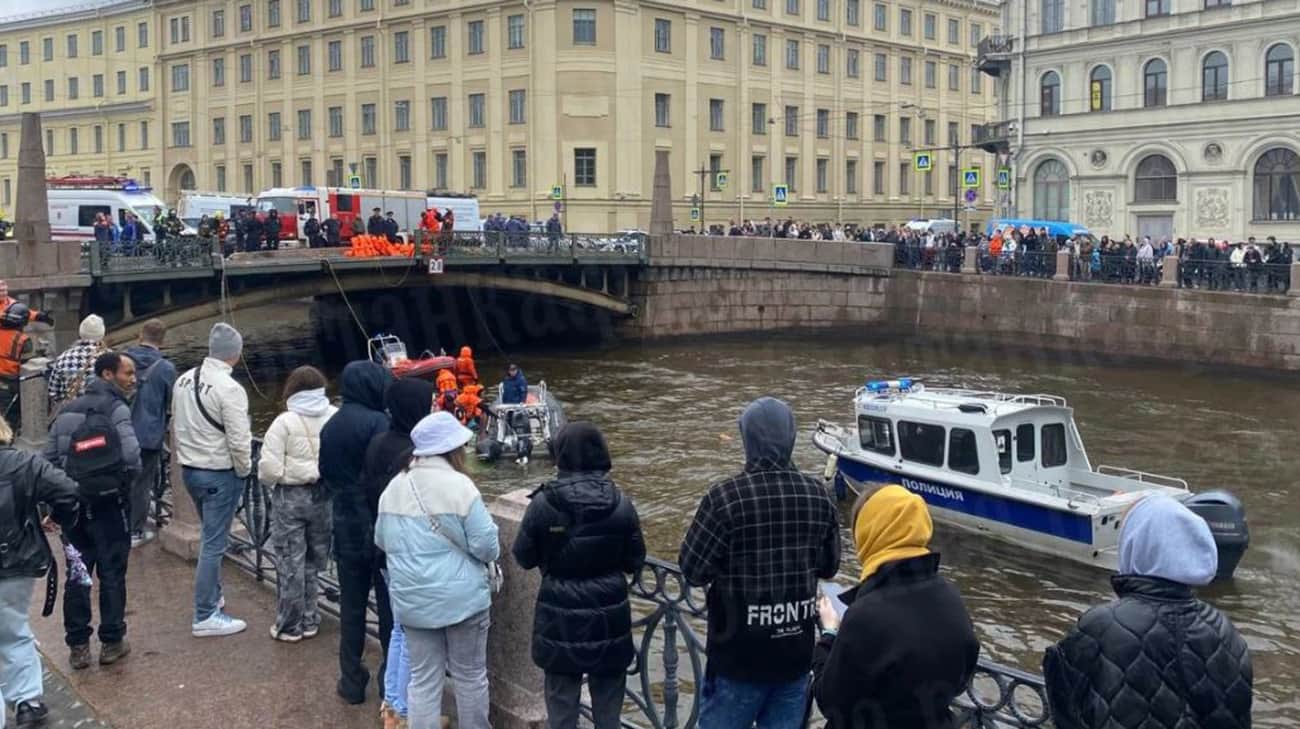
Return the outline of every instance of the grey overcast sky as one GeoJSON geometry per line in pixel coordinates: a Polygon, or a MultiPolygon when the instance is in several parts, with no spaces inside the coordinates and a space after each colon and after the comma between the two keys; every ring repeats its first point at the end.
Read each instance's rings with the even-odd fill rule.
{"type": "Polygon", "coordinates": [[[70,6],[87,4],[89,2],[96,2],[96,0],[0,0],[0,19],[11,16],[61,8],[70,6]]]}

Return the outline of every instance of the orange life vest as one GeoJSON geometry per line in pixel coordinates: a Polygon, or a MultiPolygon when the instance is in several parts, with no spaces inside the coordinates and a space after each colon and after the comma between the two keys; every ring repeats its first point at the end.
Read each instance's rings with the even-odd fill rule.
{"type": "Polygon", "coordinates": [[[457,381],[456,377],[451,370],[443,369],[438,372],[435,383],[437,390],[440,394],[457,389],[457,381]]]}
{"type": "Polygon", "coordinates": [[[20,329],[0,329],[0,378],[17,378],[20,373],[23,355],[30,343],[30,338],[20,329]]]}

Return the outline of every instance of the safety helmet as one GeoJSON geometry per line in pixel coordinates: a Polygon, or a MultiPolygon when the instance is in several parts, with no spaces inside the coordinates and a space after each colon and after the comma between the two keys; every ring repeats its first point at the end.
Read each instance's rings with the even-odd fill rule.
{"type": "Polygon", "coordinates": [[[8,306],[0,317],[0,327],[8,329],[21,329],[25,327],[29,320],[30,316],[30,310],[28,306],[21,302],[13,302],[8,306]]]}

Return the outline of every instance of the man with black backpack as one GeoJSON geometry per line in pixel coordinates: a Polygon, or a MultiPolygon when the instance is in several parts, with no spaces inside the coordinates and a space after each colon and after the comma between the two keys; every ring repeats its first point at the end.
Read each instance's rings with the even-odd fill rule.
{"type": "MultiPolygon", "coordinates": [[[[51,425],[44,457],[67,473],[78,484],[84,516],[64,536],[81,554],[86,567],[99,581],[101,665],[114,664],[131,652],[126,639],[126,574],[130,549],[128,488],[141,468],[140,453],[128,400],[135,387],[135,365],[131,358],[109,351],[95,359],[92,378],[83,394],[66,405],[51,425]]],[[[64,602],[65,639],[70,649],[70,663],[73,669],[88,668],[91,658],[89,643],[92,633],[91,588],[71,580],[65,585],[64,602]]]]}
{"type": "Polygon", "coordinates": [[[165,438],[173,385],[177,377],[176,367],[160,352],[167,329],[160,319],[149,319],[142,327],[138,344],[129,347],[124,353],[135,363],[137,376],[136,394],[132,406],[132,419],[141,450],[142,469],[132,485],[130,497],[130,534],[133,548],[150,541],[156,535],[146,525],[151,497],[159,476],[161,455],[165,438]]]}

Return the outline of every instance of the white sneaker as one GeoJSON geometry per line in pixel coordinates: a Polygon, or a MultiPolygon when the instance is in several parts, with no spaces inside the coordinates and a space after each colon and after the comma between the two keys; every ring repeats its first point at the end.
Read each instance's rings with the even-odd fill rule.
{"type": "Polygon", "coordinates": [[[289,643],[295,643],[300,642],[304,637],[300,634],[293,634],[279,630],[273,623],[270,627],[270,637],[276,640],[289,643]]]}
{"type": "Polygon", "coordinates": [[[218,611],[203,621],[192,624],[192,636],[197,637],[216,637],[232,635],[244,631],[247,627],[245,622],[218,611]]]}

